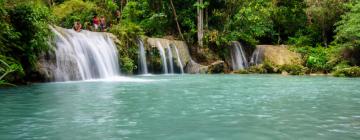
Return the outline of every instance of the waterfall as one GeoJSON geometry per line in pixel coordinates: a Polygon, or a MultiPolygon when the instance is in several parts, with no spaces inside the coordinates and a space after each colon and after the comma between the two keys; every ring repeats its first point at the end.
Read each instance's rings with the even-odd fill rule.
{"type": "Polygon", "coordinates": [[[170,66],[169,73],[173,74],[174,72],[174,68],[173,55],[170,47],[169,44],[166,48],[167,52],[167,56],[169,65],[170,66]]]}
{"type": "Polygon", "coordinates": [[[173,45],[172,47],[174,48],[176,53],[177,59],[177,61],[180,67],[180,71],[182,75],[184,72],[183,64],[182,64],[179,53],[177,46],[173,45]]]}
{"type": "Polygon", "coordinates": [[[148,70],[146,62],[147,62],[146,60],[146,56],[145,52],[144,45],[143,41],[140,38],[139,40],[139,55],[138,59],[140,66],[140,70],[141,74],[148,74],[148,70]]]}
{"type": "Polygon", "coordinates": [[[257,47],[255,51],[253,52],[250,62],[251,65],[258,65],[262,63],[262,55],[264,55],[260,53],[262,53],[262,48],[261,47],[257,47]]]}
{"type": "Polygon", "coordinates": [[[241,46],[240,42],[234,41],[233,43],[232,41],[233,48],[232,46],[231,54],[232,62],[232,66],[233,70],[237,70],[247,68],[248,66],[248,62],[246,58],[245,51],[243,49],[242,44],[241,46]]]}
{"type": "Polygon", "coordinates": [[[160,41],[157,41],[156,44],[156,46],[159,51],[162,62],[163,71],[166,75],[168,73],[168,69],[166,57],[164,49],[161,44],[160,41]]]}
{"type": "Polygon", "coordinates": [[[102,78],[108,78],[120,75],[119,65],[118,58],[117,49],[113,41],[108,34],[86,31],[76,32],[71,29],[66,29],[55,27],[56,28],[51,28],[55,35],[55,40],[56,48],[55,53],[56,57],[56,61],[55,80],[58,81],[81,80],[97,79],[102,78]]]}

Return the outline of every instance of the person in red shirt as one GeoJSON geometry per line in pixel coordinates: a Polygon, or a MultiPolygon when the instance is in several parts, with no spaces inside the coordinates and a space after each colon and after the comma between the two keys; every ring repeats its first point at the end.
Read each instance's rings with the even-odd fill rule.
{"type": "Polygon", "coordinates": [[[97,31],[99,27],[100,24],[100,20],[97,16],[96,14],[93,18],[93,20],[94,30],[97,31]]]}

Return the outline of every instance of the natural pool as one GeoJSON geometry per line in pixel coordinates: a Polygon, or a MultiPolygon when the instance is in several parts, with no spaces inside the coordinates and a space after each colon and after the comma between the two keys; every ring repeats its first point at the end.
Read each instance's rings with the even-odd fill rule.
{"type": "Polygon", "coordinates": [[[31,86],[23,86],[7,89],[0,89],[0,140],[15,139],[81,139],[88,140],[109,139],[158,140],[162,139],[171,140],[232,140],[247,139],[251,140],[308,139],[338,140],[353,139],[360,139],[360,79],[324,77],[265,75],[173,75],[169,76],[140,76],[127,79],[96,81],[55,83],[35,84],[31,86]]]}

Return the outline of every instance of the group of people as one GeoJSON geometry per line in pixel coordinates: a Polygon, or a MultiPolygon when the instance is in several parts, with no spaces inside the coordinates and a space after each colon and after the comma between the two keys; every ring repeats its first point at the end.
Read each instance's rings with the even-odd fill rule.
{"type": "MultiPolygon", "coordinates": [[[[107,29],[107,25],[106,20],[104,16],[101,16],[100,18],[96,15],[95,15],[92,20],[92,26],[90,22],[85,22],[85,29],[91,31],[98,31],[105,32],[107,29]]],[[[81,32],[81,31],[83,27],[80,21],[77,21],[75,22],[73,27],[75,31],[80,32],[81,32]]]]}
{"type": "MultiPolygon", "coordinates": [[[[85,29],[91,31],[97,31],[106,32],[109,26],[110,28],[111,26],[111,22],[108,27],[107,25],[108,25],[104,16],[101,16],[100,18],[96,15],[95,14],[92,20],[92,25],[91,22],[85,22],[85,29]]],[[[80,21],[76,21],[74,24],[73,29],[77,32],[81,32],[82,28],[83,28],[81,23],[80,21]]],[[[120,11],[116,11],[115,16],[117,22],[119,22],[121,17],[120,11]]]]}

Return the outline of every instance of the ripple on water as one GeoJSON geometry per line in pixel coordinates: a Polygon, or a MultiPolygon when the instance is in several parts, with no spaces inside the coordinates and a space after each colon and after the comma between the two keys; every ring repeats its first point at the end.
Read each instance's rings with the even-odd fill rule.
{"type": "Polygon", "coordinates": [[[359,79],[355,79],[320,77],[285,77],[273,75],[180,75],[160,75],[154,76],[118,77],[109,79],[73,82],[37,84],[9,89],[0,89],[0,139],[88,139],[134,139],[138,140],[147,139],[230,139],[252,139],[256,140],[265,139],[322,139],[326,140],[349,139],[360,139],[360,119],[359,108],[360,104],[359,79]]]}

